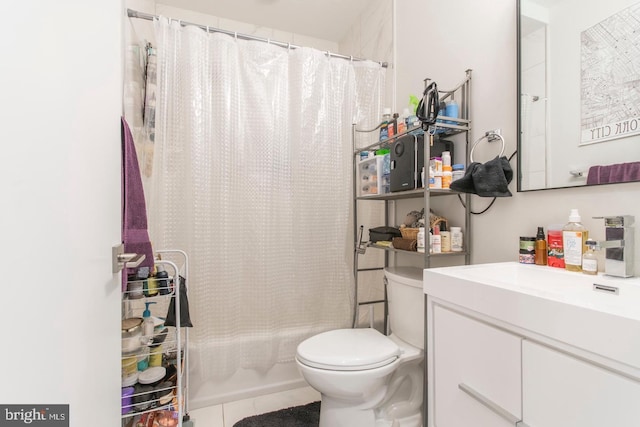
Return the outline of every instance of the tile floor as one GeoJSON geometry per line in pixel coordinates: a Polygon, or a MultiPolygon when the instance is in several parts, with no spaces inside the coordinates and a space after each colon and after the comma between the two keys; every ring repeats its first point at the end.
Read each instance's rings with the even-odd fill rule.
{"type": "Polygon", "coordinates": [[[302,405],[320,400],[320,393],[310,387],[305,387],[277,393],[265,395],[257,397],[193,410],[190,411],[190,416],[194,423],[195,427],[232,427],[238,421],[246,417],[269,412],[294,406],[302,405]]]}

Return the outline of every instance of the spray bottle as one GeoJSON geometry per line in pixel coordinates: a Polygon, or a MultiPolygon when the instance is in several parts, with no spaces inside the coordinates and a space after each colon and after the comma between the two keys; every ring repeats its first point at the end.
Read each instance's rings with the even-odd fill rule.
{"type": "Polygon", "coordinates": [[[143,336],[142,338],[144,342],[153,338],[154,332],[154,322],[149,309],[149,304],[156,304],[156,302],[145,302],[145,309],[143,313],[143,324],[142,322],[143,336]]]}

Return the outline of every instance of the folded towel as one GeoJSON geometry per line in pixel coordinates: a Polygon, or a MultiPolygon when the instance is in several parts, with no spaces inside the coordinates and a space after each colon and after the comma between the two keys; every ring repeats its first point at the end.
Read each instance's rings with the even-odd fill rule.
{"type": "Polygon", "coordinates": [[[392,242],[393,248],[400,250],[417,251],[417,239],[407,239],[399,237],[393,237],[392,242]]]}
{"type": "Polygon", "coordinates": [[[476,162],[471,163],[463,177],[451,183],[450,189],[462,192],[476,194],[482,197],[509,197],[513,194],[508,190],[508,185],[513,178],[513,171],[507,158],[503,157],[497,157],[483,164],[476,162]]]}
{"type": "Polygon", "coordinates": [[[587,185],[623,182],[640,181],[640,162],[633,162],[629,163],[614,164],[605,166],[594,166],[589,168],[587,180],[587,185]]]}
{"type": "MultiPolygon", "coordinates": [[[[126,120],[122,117],[122,150],[123,154],[122,171],[122,204],[123,208],[122,231],[122,238],[125,253],[136,253],[146,255],[146,259],[139,265],[152,268],[154,264],[153,252],[147,228],[146,206],[137,157],[132,134],[126,120]]],[[[126,287],[127,271],[123,269],[123,291],[126,287]]]]}

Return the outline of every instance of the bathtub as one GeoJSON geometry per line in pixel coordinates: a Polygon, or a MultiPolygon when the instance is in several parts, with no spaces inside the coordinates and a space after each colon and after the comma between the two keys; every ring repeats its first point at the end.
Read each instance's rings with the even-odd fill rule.
{"type": "Polygon", "coordinates": [[[189,410],[235,401],[306,386],[307,384],[298,371],[295,361],[275,364],[268,372],[259,372],[255,370],[240,369],[229,378],[215,382],[209,381],[198,383],[198,374],[195,368],[190,371],[189,398],[189,410]]]}

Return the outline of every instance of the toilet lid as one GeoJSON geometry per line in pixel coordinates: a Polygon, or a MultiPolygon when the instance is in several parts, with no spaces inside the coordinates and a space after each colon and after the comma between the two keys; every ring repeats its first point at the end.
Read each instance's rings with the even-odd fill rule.
{"type": "Polygon", "coordinates": [[[396,360],[400,354],[400,350],[397,344],[374,329],[368,328],[361,329],[342,329],[325,332],[312,337],[302,342],[297,348],[297,357],[300,362],[308,366],[322,369],[346,371],[351,371],[371,369],[387,365],[396,360]]]}

